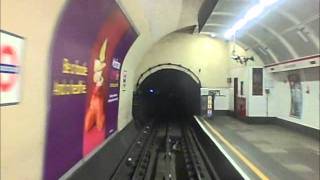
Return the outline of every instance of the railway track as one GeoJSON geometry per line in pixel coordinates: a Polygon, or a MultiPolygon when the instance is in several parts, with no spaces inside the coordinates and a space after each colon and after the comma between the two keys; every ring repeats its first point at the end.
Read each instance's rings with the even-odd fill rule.
{"type": "Polygon", "coordinates": [[[117,168],[111,179],[116,180],[124,180],[128,179],[137,180],[192,180],[219,179],[214,168],[209,161],[198,140],[193,129],[186,122],[182,123],[178,121],[165,121],[156,121],[145,126],[143,130],[138,137],[135,143],[130,148],[128,152],[117,168]]]}

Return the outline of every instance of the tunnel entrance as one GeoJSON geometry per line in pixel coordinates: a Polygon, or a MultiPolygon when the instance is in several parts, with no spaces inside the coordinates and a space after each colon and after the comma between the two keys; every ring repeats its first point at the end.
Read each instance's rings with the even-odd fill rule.
{"type": "Polygon", "coordinates": [[[137,88],[136,92],[134,93],[133,106],[133,115],[135,119],[144,124],[152,120],[165,120],[174,121],[186,119],[192,116],[200,113],[200,89],[201,85],[197,82],[189,75],[182,71],[174,69],[162,69],[151,74],[147,77],[142,82],[137,88]]]}

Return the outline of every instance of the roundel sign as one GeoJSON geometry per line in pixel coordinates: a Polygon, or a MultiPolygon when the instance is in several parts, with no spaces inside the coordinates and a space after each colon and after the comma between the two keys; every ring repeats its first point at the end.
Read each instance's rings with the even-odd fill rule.
{"type": "Polygon", "coordinates": [[[17,81],[17,75],[18,71],[17,70],[18,62],[17,55],[15,49],[11,46],[7,45],[3,45],[2,47],[1,45],[0,55],[1,59],[0,63],[1,69],[1,77],[0,88],[1,92],[7,92],[11,90],[13,88],[17,81]]]}
{"type": "Polygon", "coordinates": [[[9,33],[2,31],[1,30],[0,59],[0,91],[1,97],[0,99],[1,105],[5,105],[18,103],[20,99],[20,74],[19,72],[21,60],[21,55],[24,39],[19,36],[9,33]]]}

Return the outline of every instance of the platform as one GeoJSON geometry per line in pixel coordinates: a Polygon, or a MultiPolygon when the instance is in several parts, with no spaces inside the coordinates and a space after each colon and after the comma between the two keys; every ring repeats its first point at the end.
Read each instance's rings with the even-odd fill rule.
{"type": "Polygon", "coordinates": [[[319,145],[320,145],[318,140],[286,128],[270,124],[248,124],[228,116],[217,116],[213,120],[209,120],[199,117],[195,117],[198,123],[211,139],[224,154],[227,158],[245,179],[302,179],[319,179],[319,162],[320,158],[319,145]]]}

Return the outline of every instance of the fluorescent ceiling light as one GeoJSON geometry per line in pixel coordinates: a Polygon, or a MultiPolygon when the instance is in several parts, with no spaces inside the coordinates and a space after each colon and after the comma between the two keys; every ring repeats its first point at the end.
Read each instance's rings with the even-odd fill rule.
{"type": "Polygon", "coordinates": [[[271,5],[277,2],[279,0],[260,0],[260,4],[261,4],[266,7],[271,5]]]}
{"type": "Polygon", "coordinates": [[[240,29],[245,26],[247,22],[246,19],[242,19],[240,20],[236,23],[234,24],[233,29],[236,31],[240,29]]]}
{"type": "Polygon", "coordinates": [[[225,38],[227,39],[231,39],[231,37],[235,35],[235,33],[246,25],[250,21],[256,18],[262,14],[266,8],[266,7],[270,6],[278,1],[279,0],[260,0],[259,3],[250,8],[245,15],[245,16],[235,23],[224,35],[225,38]]]}
{"type": "Polygon", "coordinates": [[[247,22],[259,16],[264,11],[264,7],[266,7],[261,4],[259,4],[254,6],[246,13],[246,14],[244,18],[240,20],[240,21],[242,20],[247,22]]]}

